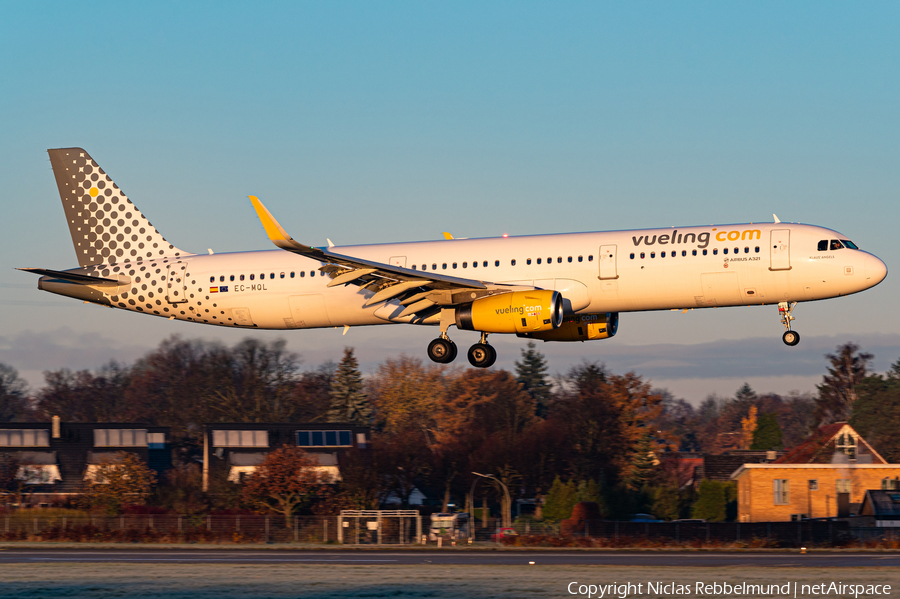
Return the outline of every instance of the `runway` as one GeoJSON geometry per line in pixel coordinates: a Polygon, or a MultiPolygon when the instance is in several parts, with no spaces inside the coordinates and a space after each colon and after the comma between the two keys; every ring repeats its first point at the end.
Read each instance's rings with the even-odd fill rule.
{"type": "Polygon", "coordinates": [[[783,553],[689,552],[602,552],[530,551],[462,551],[458,550],[436,551],[327,551],[204,549],[193,550],[175,549],[10,549],[0,549],[0,564],[50,563],[123,563],[224,564],[289,564],[398,565],[430,564],[437,565],[491,565],[495,566],[560,565],[633,566],[652,567],[673,566],[682,568],[737,567],[827,568],[900,567],[900,553],[815,553],[801,554],[797,551],[783,553]]]}

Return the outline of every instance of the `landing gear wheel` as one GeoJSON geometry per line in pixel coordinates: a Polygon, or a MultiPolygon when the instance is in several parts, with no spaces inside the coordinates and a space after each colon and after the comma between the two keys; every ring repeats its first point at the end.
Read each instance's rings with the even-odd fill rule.
{"type": "Polygon", "coordinates": [[[468,360],[472,366],[479,368],[486,368],[491,366],[496,360],[496,352],[489,344],[477,343],[470,347],[467,354],[468,360]]]}
{"type": "Polygon", "coordinates": [[[428,357],[434,362],[444,364],[452,362],[456,358],[458,351],[455,343],[448,339],[437,338],[430,343],[427,350],[428,357]]]}
{"type": "Polygon", "coordinates": [[[791,346],[795,346],[799,343],[800,339],[800,334],[794,331],[790,330],[784,333],[783,337],[783,341],[786,345],[791,346]]]}

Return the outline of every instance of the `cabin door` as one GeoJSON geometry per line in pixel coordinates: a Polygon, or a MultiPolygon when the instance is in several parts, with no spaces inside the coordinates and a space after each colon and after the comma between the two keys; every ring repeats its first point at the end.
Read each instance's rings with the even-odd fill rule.
{"type": "Polygon", "coordinates": [[[770,270],[774,271],[781,270],[791,270],[790,257],[790,229],[777,229],[771,231],[770,242],[770,270]]]}

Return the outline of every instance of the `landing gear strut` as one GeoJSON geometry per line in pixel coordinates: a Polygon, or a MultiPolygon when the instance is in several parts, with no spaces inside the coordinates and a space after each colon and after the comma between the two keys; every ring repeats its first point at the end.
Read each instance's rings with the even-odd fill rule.
{"type": "Polygon", "coordinates": [[[791,329],[791,321],[795,320],[792,315],[792,311],[797,304],[797,302],[779,302],[778,307],[782,323],[785,328],[785,332],[782,338],[784,343],[789,346],[796,346],[800,340],[800,335],[791,329]]]}
{"type": "Polygon", "coordinates": [[[497,356],[495,349],[487,343],[487,333],[482,333],[480,342],[470,347],[467,354],[468,359],[471,365],[478,368],[487,368],[491,366],[495,363],[497,356]]]}

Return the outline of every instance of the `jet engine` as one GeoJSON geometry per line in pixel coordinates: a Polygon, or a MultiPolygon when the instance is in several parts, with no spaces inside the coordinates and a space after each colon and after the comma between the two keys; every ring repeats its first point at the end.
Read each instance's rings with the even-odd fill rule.
{"type": "Polygon", "coordinates": [[[478,331],[489,333],[528,333],[551,332],[562,324],[563,318],[563,299],[559,292],[551,290],[529,290],[510,292],[478,299],[469,304],[456,308],[456,324],[458,329],[478,331]]]}
{"type": "Polygon", "coordinates": [[[537,339],[545,341],[583,341],[601,339],[612,337],[616,334],[618,325],[618,313],[602,313],[598,314],[584,314],[565,317],[561,325],[557,329],[537,332],[519,332],[516,336],[537,339]]]}

